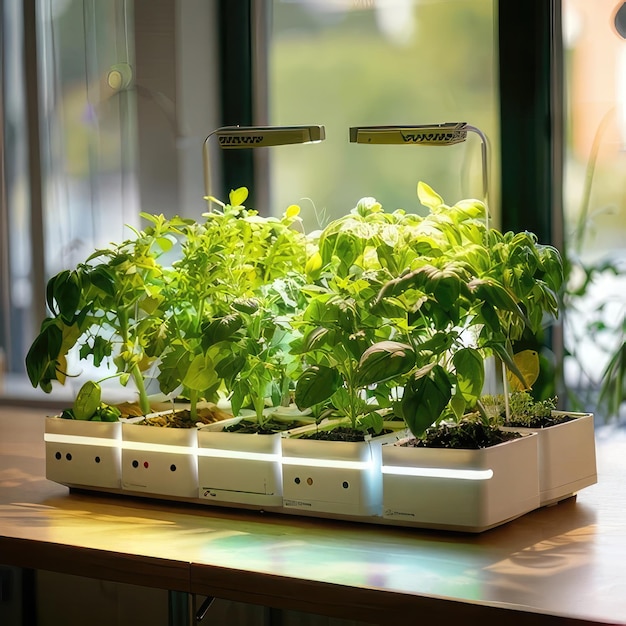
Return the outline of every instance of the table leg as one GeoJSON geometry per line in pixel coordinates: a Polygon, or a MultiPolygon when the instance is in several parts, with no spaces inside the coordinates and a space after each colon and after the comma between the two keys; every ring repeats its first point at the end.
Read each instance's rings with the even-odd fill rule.
{"type": "Polygon", "coordinates": [[[173,591],[168,591],[168,626],[193,626],[195,623],[195,617],[192,611],[192,603],[190,600],[190,594],[185,592],[173,591]]]}

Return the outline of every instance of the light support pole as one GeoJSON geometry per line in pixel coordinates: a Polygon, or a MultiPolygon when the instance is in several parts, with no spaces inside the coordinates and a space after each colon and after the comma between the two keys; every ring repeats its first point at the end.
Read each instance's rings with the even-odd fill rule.
{"type": "Polygon", "coordinates": [[[325,140],[325,127],[320,125],[302,125],[300,126],[227,126],[219,128],[208,135],[203,144],[203,163],[205,192],[210,208],[211,186],[211,168],[209,146],[211,138],[217,138],[218,146],[222,149],[247,149],[284,145],[310,143],[317,143],[325,140]]]}
{"type": "Polygon", "coordinates": [[[378,126],[350,127],[350,142],[355,143],[379,145],[383,144],[445,146],[458,144],[466,141],[468,132],[473,132],[479,136],[481,143],[483,199],[485,206],[485,218],[487,229],[489,228],[489,210],[488,206],[489,192],[488,172],[489,166],[488,140],[481,130],[464,122],[450,122],[450,123],[419,125],[395,126],[378,126]]]}

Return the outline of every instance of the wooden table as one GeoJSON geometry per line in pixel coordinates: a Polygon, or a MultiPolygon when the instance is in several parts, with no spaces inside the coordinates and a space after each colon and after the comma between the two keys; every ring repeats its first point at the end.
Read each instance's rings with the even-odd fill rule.
{"type": "Polygon", "coordinates": [[[408,529],[163,502],[92,493],[70,493],[66,487],[47,481],[44,476],[43,410],[12,409],[0,408],[0,563],[236,600],[267,606],[379,623],[464,624],[626,624],[626,440],[598,441],[599,483],[582,491],[577,498],[533,513],[479,536],[408,529]]]}

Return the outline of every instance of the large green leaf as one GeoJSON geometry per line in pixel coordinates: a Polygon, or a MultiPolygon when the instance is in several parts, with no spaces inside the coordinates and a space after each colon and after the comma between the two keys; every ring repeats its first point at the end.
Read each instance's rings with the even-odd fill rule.
{"type": "Polygon", "coordinates": [[[442,197],[438,194],[428,185],[420,180],[417,187],[417,195],[422,205],[432,210],[439,207],[444,204],[442,197]]]}
{"type": "Polygon", "coordinates": [[[430,376],[417,379],[413,378],[404,388],[403,396],[400,405],[403,417],[411,432],[417,437],[421,436],[440,416],[451,398],[451,385],[445,370],[437,364],[432,370],[430,376]]]}
{"type": "Polygon", "coordinates": [[[302,374],[298,379],[295,391],[295,402],[299,409],[304,409],[328,400],[342,384],[343,381],[341,376],[337,370],[323,365],[313,365],[306,370],[302,374]]]}
{"type": "Polygon", "coordinates": [[[115,276],[108,268],[103,265],[101,265],[94,268],[88,273],[88,278],[92,285],[110,297],[114,297],[116,293],[115,276]]]}
{"type": "Polygon", "coordinates": [[[474,404],[478,399],[483,391],[484,383],[484,364],[483,359],[479,352],[472,348],[464,348],[457,351],[453,357],[453,363],[456,371],[457,385],[457,390],[462,396],[468,405],[474,404]]]}
{"type": "Polygon", "coordinates": [[[213,362],[208,354],[199,354],[191,362],[187,371],[182,381],[182,384],[192,390],[202,392],[214,386],[217,380],[217,376],[213,362]]]}
{"type": "Polygon", "coordinates": [[[497,309],[505,311],[510,311],[522,315],[520,308],[513,296],[505,289],[505,287],[493,279],[489,278],[475,278],[469,284],[470,291],[481,300],[488,302],[497,309]]]}
{"type": "Polygon", "coordinates": [[[66,323],[71,324],[73,321],[78,309],[81,295],[80,279],[77,271],[63,271],[58,274],[49,281],[47,289],[47,296],[48,304],[52,311],[57,313],[66,323]]]}
{"type": "Polygon", "coordinates": [[[213,320],[202,329],[202,345],[205,349],[214,344],[231,338],[243,325],[243,317],[238,313],[234,313],[213,320]]]}
{"type": "Polygon", "coordinates": [[[415,353],[410,345],[389,340],[376,343],[369,347],[362,355],[358,365],[356,374],[357,386],[362,387],[386,381],[408,372],[415,364],[415,353]]]}
{"type": "Polygon", "coordinates": [[[40,333],[33,342],[26,356],[25,363],[28,376],[33,387],[36,387],[42,383],[49,383],[49,379],[56,379],[55,370],[63,340],[63,333],[61,329],[52,318],[47,318],[43,323],[40,333]]]}
{"type": "Polygon", "coordinates": [[[80,388],[73,405],[73,411],[75,419],[80,420],[89,420],[94,414],[100,405],[101,399],[101,388],[99,384],[92,381],[88,381],[80,388]]]}

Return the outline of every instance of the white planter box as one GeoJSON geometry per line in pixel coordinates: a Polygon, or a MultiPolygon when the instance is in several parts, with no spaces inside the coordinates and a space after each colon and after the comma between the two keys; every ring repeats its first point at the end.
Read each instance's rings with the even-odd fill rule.
{"type": "MultiPolygon", "coordinates": [[[[282,439],[283,486],[283,508],[348,516],[381,516],[382,510],[381,445],[386,442],[392,442],[406,435],[406,429],[360,442],[347,442],[304,439],[291,436],[282,439]]],[[[292,433],[305,432],[316,427],[307,427],[292,433]]]]}
{"type": "Polygon", "coordinates": [[[525,433],[536,432],[538,436],[539,459],[540,506],[546,506],[572,496],[581,489],[597,482],[596,456],[593,414],[571,413],[554,410],[553,415],[569,415],[575,419],[545,428],[535,429],[512,427],[506,429],[525,433]]]}
{"type": "Polygon", "coordinates": [[[198,432],[198,498],[214,502],[228,502],[264,506],[280,506],[282,502],[282,488],[280,455],[281,451],[280,434],[251,434],[222,431],[228,424],[203,427],[198,432]]]}
{"type": "Polygon", "coordinates": [[[137,424],[143,417],[122,421],[122,489],[129,491],[196,499],[198,492],[197,453],[197,428],[168,428],[137,424]]]}
{"type": "Polygon", "coordinates": [[[96,422],[65,419],[58,417],[48,417],[45,421],[46,476],[48,480],[71,486],[119,489],[121,485],[121,422],[96,422]]]}
{"type": "Polygon", "coordinates": [[[401,525],[478,532],[491,528],[539,507],[538,438],[535,433],[487,448],[475,450],[403,447],[399,445],[385,445],[382,450],[383,492],[383,517],[401,525]]]}
{"type": "MultiPolygon", "coordinates": [[[[198,432],[198,466],[199,498],[206,501],[235,503],[265,507],[282,507],[282,485],[281,438],[287,433],[265,434],[255,434],[231,432],[224,432],[223,429],[242,420],[242,416],[200,428],[198,432]]],[[[305,419],[304,414],[292,408],[267,409],[266,413],[276,419],[291,420],[305,419]]]]}

